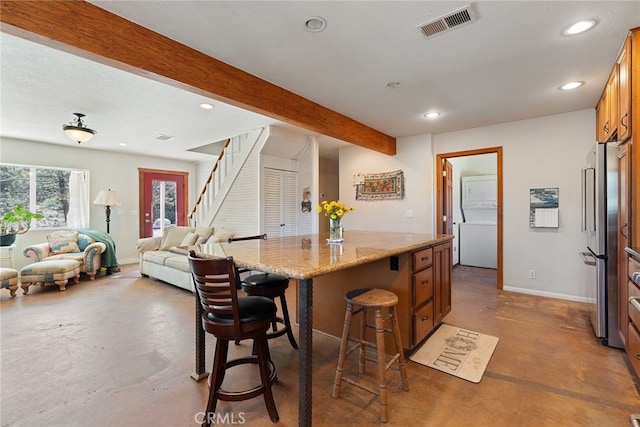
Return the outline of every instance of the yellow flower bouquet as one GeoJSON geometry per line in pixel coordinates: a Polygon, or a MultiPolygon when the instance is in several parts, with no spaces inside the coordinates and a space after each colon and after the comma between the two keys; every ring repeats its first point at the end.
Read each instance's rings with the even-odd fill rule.
{"type": "Polygon", "coordinates": [[[340,226],[340,222],[343,216],[356,209],[352,206],[348,207],[340,201],[322,201],[320,205],[317,206],[317,212],[322,213],[330,219],[330,235],[328,241],[331,242],[343,242],[342,227],[340,226]]]}
{"type": "Polygon", "coordinates": [[[328,202],[323,200],[320,205],[317,206],[317,211],[320,213],[324,213],[324,215],[329,217],[333,220],[339,220],[350,211],[355,210],[354,206],[348,207],[340,201],[332,201],[328,202]]]}

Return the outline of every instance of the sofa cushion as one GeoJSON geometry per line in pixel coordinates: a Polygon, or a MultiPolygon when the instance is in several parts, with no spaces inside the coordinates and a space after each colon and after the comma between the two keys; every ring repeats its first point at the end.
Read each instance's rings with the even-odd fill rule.
{"type": "Polygon", "coordinates": [[[78,243],[79,232],[68,230],[61,230],[52,233],[46,237],[52,254],[58,254],[80,252],[80,249],[78,243]]]}
{"type": "Polygon", "coordinates": [[[171,268],[191,273],[190,266],[187,256],[175,255],[172,257],[167,258],[165,262],[165,266],[171,268]]]}
{"type": "Polygon", "coordinates": [[[198,239],[198,235],[194,232],[189,232],[184,238],[180,244],[179,246],[189,246],[194,245],[197,239],[198,239]]]}
{"type": "Polygon", "coordinates": [[[193,228],[176,226],[177,227],[169,227],[164,229],[162,238],[159,249],[161,251],[166,251],[172,247],[179,246],[188,233],[195,231],[193,228]]]}
{"type": "Polygon", "coordinates": [[[143,261],[152,263],[160,265],[165,265],[166,259],[171,257],[175,257],[177,255],[168,251],[149,251],[142,253],[142,257],[143,261]]]}

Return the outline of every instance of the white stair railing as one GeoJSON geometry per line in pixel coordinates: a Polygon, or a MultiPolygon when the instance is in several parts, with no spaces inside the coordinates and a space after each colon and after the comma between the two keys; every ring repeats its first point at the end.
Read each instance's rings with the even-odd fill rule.
{"type": "Polygon", "coordinates": [[[224,185],[228,178],[235,178],[249,155],[254,146],[258,141],[263,130],[261,129],[255,131],[228,139],[225,144],[192,210],[188,217],[189,226],[210,226],[217,211],[221,204],[220,199],[230,188],[230,184],[224,185]]]}

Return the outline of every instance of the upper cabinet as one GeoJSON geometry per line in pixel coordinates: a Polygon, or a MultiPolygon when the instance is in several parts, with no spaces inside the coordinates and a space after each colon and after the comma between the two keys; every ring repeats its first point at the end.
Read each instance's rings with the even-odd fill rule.
{"type": "Polygon", "coordinates": [[[596,135],[597,141],[602,143],[610,141],[624,141],[631,136],[631,45],[632,37],[628,36],[621,50],[615,63],[596,109],[596,135]]]}
{"type": "Polygon", "coordinates": [[[617,63],[618,73],[618,110],[617,115],[618,119],[617,130],[617,141],[624,141],[631,136],[631,44],[632,38],[628,36],[618,57],[617,63]]]}
{"type": "Polygon", "coordinates": [[[607,142],[615,139],[618,121],[617,119],[618,111],[618,93],[619,89],[618,80],[618,64],[615,64],[609,78],[597,107],[597,138],[598,142],[607,142]]]}

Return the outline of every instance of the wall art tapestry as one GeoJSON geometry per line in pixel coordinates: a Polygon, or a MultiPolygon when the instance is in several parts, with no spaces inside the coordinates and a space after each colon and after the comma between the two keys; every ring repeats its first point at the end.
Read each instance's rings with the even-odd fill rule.
{"type": "Polygon", "coordinates": [[[371,174],[364,174],[361,184],[356,185],[356,200],[370,201],[385,200],[398,200],[404,198],[404,178],[402,169],[397,171],[371,174]]]}

